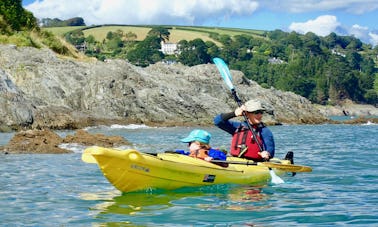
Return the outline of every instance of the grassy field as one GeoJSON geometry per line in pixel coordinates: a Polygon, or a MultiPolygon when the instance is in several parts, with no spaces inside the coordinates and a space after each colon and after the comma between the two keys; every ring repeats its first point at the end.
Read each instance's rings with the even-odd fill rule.
{"type": "Polygon", "coordinates": [[[54,34],[60,36],[64,36],[65,33],[79,29],[82,29],[86,27],[84,26],[70,26],[68,27],[44,27],[41,29],[45,30],[50,31],[54,34]]]}
{"type": "MultiPolygon", "coordinates": [[[[205,41],[212,41],[218,45],[219,43],[211,38],[210,39],[210,34],[215,33],[220,35],[224,35],[224,34],[232,36],[245,34],[248,35],[263,37],[262,36],[265,31],[255,30],[242,29],[228,28],[206,27],[175,26],[164,26],[169,28],[170,36],[170,42],[177,42],[184,39],[188,41],[199,38],[205,41]]],[[[93,35],[97,41],[101,41],[105,39],[108,32],[111,31],[116,32],[114,31],[120,30],[125,33],[132,32],[136,34],[139,41],[144,39],[151,28],[150,26],[112,25],[107,26],[89,27],[82,26],[74,27],[62,27],[42,28],[49,31],[50,31],[59,36],[64,36],[65,33],[78,29],[82,29],[85,36],[93,35]]]]}

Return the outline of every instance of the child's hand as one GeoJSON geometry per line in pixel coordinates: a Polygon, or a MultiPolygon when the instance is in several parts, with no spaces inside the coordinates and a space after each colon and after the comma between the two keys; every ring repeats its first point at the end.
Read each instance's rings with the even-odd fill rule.
{"type": "Polygon", "coordinates": [[[209,156],[204,158],[205,161],[209,161],[210,162],[213,158],[209,156]]]}

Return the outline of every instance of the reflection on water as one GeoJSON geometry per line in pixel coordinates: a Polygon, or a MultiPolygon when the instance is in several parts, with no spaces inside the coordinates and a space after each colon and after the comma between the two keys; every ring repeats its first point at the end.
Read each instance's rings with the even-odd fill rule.
{"type": "MultiPolygon", "coordinates": [[[[96,219],[105,220],[109,217],[112,217],[112,224],[115,224],[114,219],[114,215],[121,215],[124,220],[126,214],[128,218],[137,217],[143,217],[163,215],[168,215],[171,208],[190,213],[197,209],[204,210],[230,210],[241,211],[262,210],[268,208],[264,201],[268,200],[268,195],[262,192],[262,187],[227,185],[215,185],[215,186],[196,188],[187,188],[171,191],[155,191],[131,193],[125,193],[123,194],[116,190],[103,192],[91,193],[80,193],[80,199],[85,200],[98,201],[98,203],[89,208],[96,219]]],[[[133,221],[131,219],[126,222],[117,222],[117,224],[129,224],[133,221]]]]}

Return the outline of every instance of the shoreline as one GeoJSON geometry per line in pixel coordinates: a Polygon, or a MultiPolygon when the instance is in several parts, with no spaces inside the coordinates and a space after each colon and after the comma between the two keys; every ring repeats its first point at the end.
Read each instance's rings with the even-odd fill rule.
{"type": "MultiPolygon", "coordinates": [[[[84,129],[90,127],[108,126],[115,125],[127,126],[130,125],[144,125],[148,127],[208,127],[213,126],[213,123],[205,122],[200,123],[186,122],[163,122],[165,123],[157,122],[134,122],[127,120],[123,121],[118,119],[99,120],[97,121],[92,119],[90,124],[86,124],[82,122],[79,124],[72,123],[67,125],[67,127],[43,127],[43,129],[56,130],[77,130],[84,129]]],[[[268,126],[291,125],[309,125],[332,124],[358,124],[369,123],[378,124],[378,115],[358,116],[333,115],[331,116],[327,116],[328,119],[322,122],[312,123],[294,122],[281,122],[279,123],[271,122],[264,123],[268,126]]],[[[36,129],[21,127],[21,126],[13,128],[8,127],[4,126],[0,126],[0,133],[7,133],[18,132],[28,130],[39,130],[41,129],[36,129]]]]}

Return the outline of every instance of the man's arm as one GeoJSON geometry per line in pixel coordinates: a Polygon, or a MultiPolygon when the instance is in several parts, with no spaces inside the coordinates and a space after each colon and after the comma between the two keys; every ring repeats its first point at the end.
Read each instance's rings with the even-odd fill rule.
{"type": "Polygon", "coordinates": [[[275,145],[274,138],[272,132],[266,127],[262,129],[261,134],[263,141],[265,150],[269,152],[270,154],[270,158],[273,158],[275,153],[275,145]]]}
{"type": "Polygon", "coordinates": [[[236,117],[235,113],[233,112],[229,112],[231,113],[224,113],[217,115],[214,119],[214,123],[216,126],[232,135],[233,135],[237,127],[242,123],[238,122],[230,121],[231,118],[236,117]]]}

